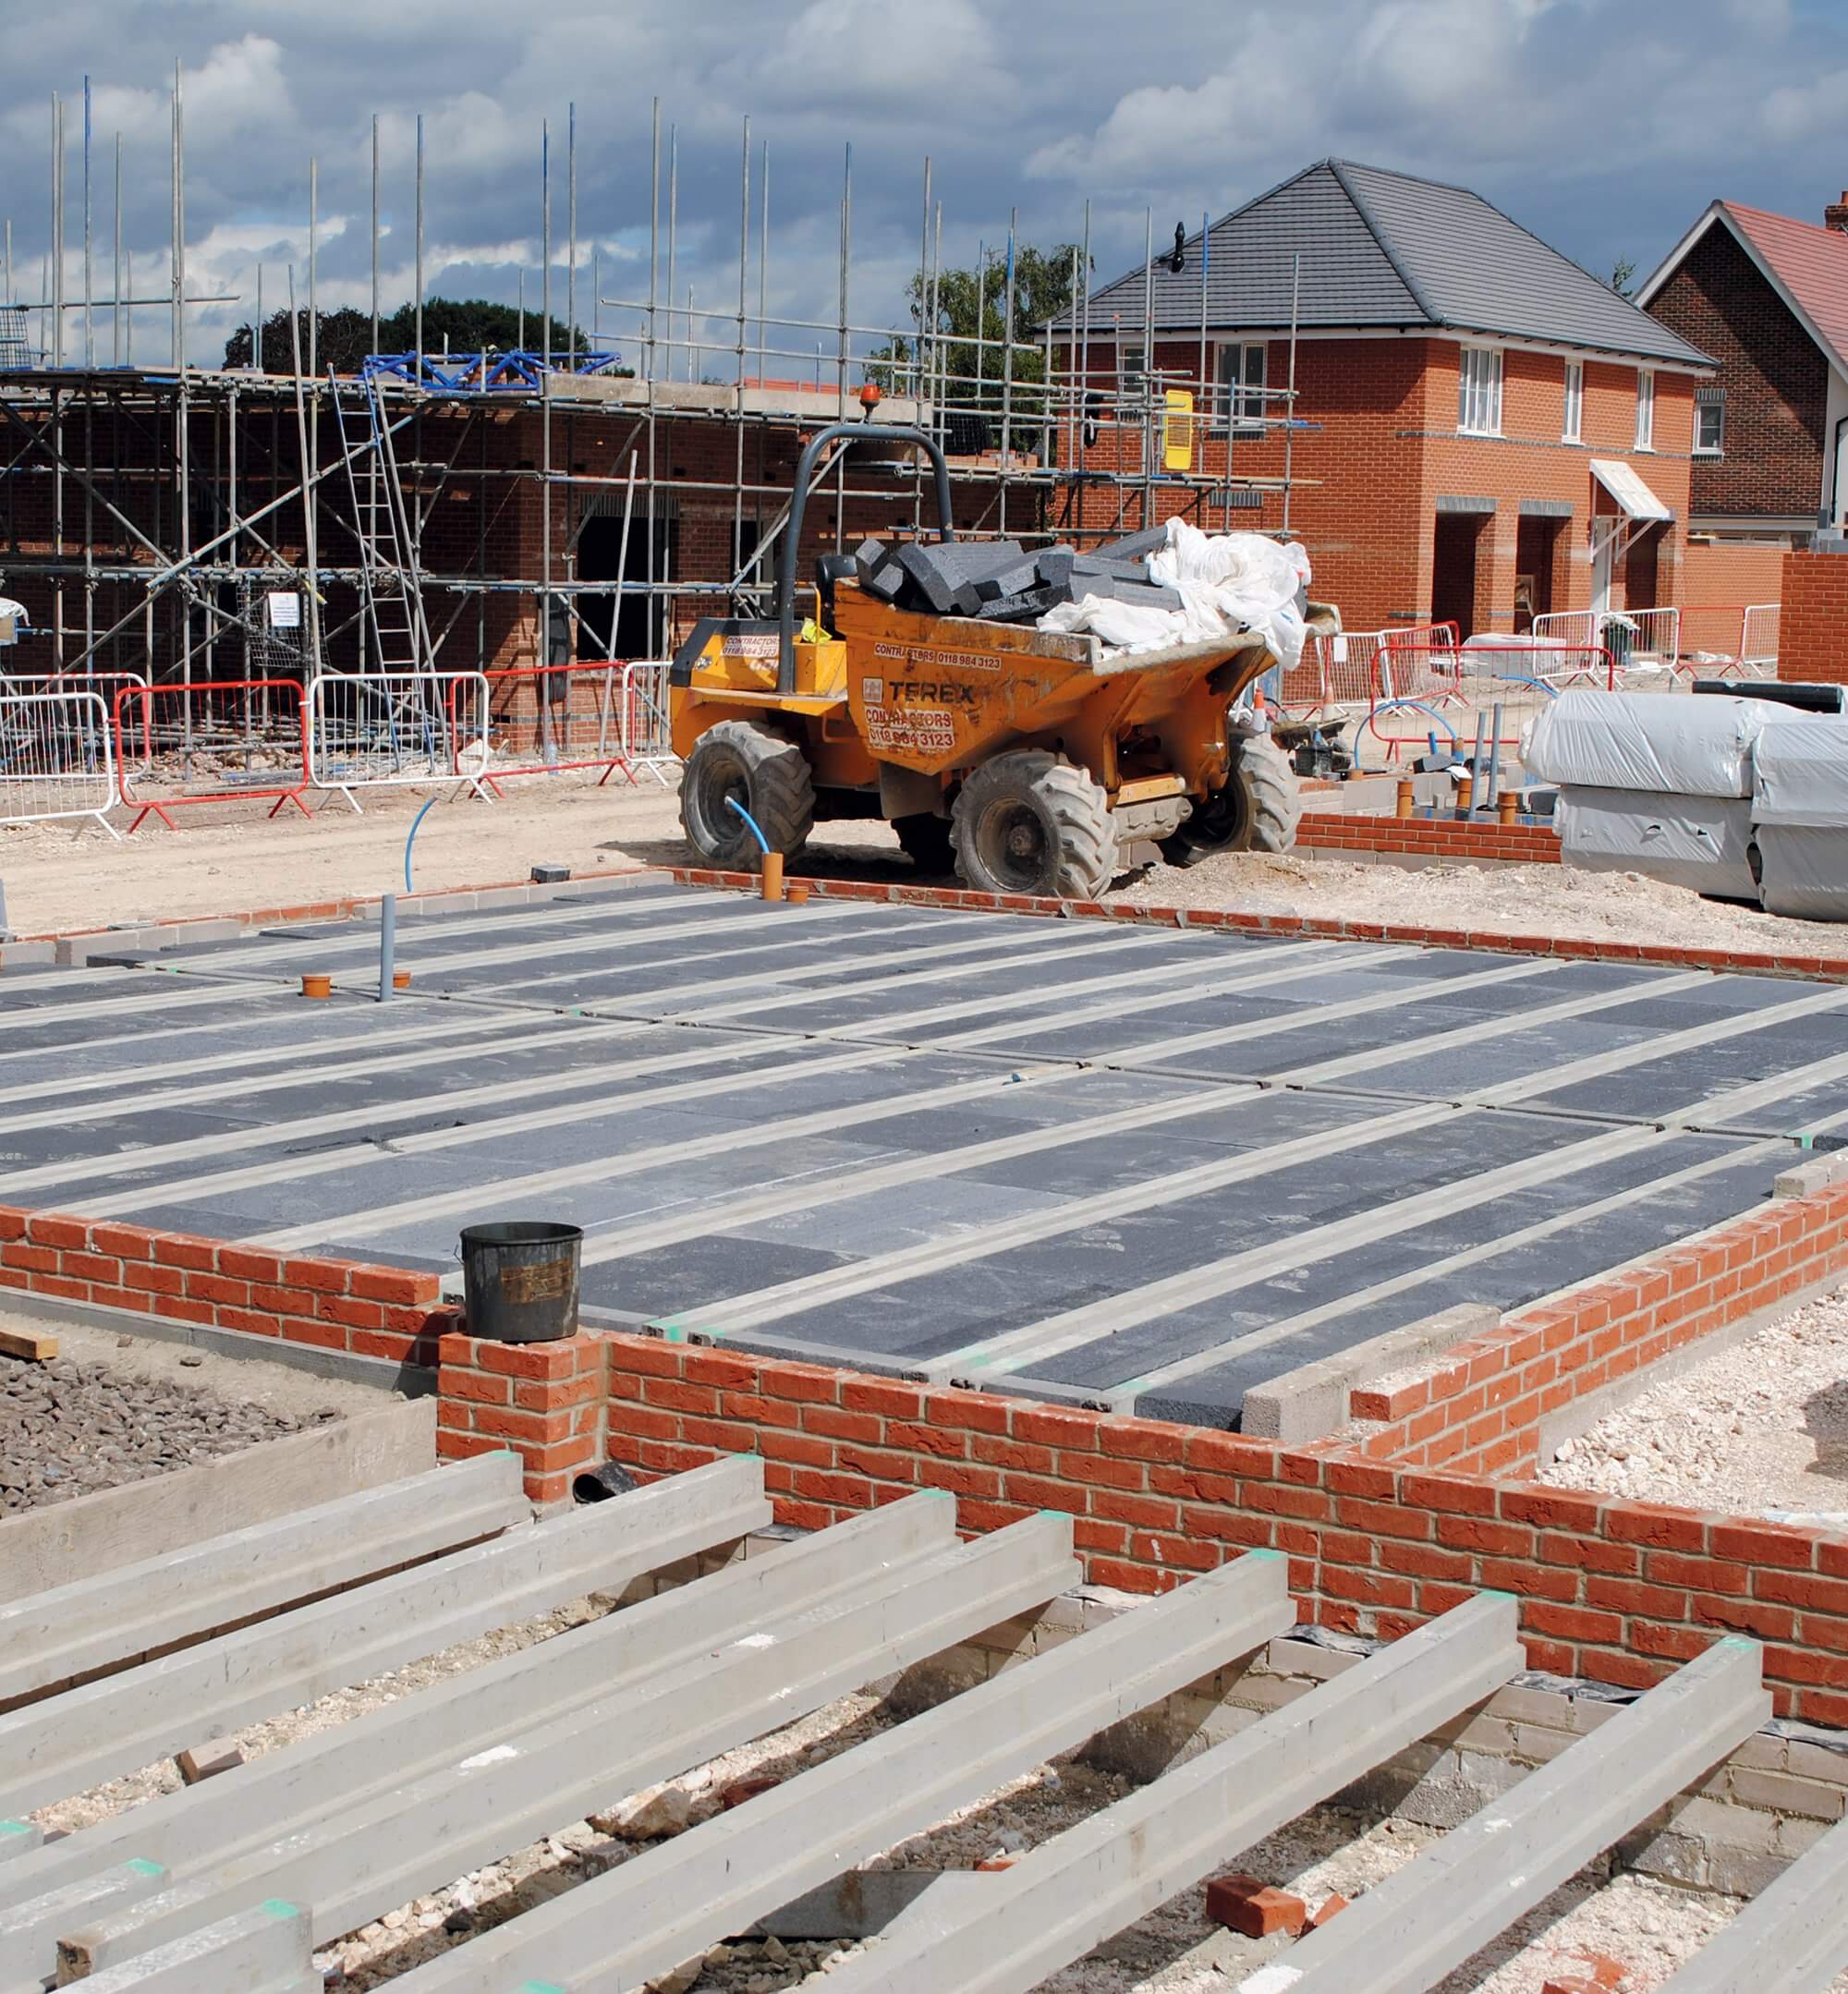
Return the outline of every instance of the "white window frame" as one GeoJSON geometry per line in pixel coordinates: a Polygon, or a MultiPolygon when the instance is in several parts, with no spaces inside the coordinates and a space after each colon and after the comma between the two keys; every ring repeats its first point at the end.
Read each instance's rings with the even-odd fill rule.
{"type": "Polygon", "coordinates": [[[1502,432],[1503,349],[1494,346],[1468,344],[1460,347],[1459,376],[1458,434],[1499,437],[1502,432]]]}
{"type": "Polygon", "coordinates": [[[1575,444],[1583,442],[1584,386],[1584,362],[1567,360],[1564,365],[1562,441],[1575,444]]]}
{"type": "Polygon", "coordinates": [[[1216,342],[1214,364],[1214,414],[1218,424],[1236,434],[1262,433],[1268,384],[1268,342],[1228,339],[1216,342]],[[1235,356],[1236,376],[1229,379],[1226,371],[1226,356],[1235,356]],[[1254,356],[1257,362],[1255,382],[1251,376],[1254,356]]]}
{"type": "Polygon", "coordinates": [[[1652,369],[1639,368],[1636,372],[1636,402],[1634,448],[1638,452],[1654,453],[1655,373],[1652,369]]]}
{"type": "Polygon", "coordinates": [[[1692,453],[1696,456],[1711,458],[1722,456],[1724,453],[1725,423],[1725,405],[1723,399],[1705,401],[1696,399],[1695,406],[1692,453]],[[1716,419],[1716,435],[1711,443],[1702,442],[1702,422],[1709,411],[1716,419]]]}
{"type": "Polygon", "coordinates": [[[1118,369],[1120,388],[1123,392],[1140,391],[1148,381],[1148,356],[1146,347],[1138,341],[1133,344],[1120,344],[1118,369]]]}

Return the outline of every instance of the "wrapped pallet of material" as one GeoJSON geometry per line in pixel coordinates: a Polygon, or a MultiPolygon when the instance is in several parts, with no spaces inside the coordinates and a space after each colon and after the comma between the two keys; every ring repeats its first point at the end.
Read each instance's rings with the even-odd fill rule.
{"type": "Polygon", "coordinates": [[[1803,715],[1767,732],[1755,749],[1753,809],[1761,874],[1761,904],[1769,913],[1830,921],[1848,920],[1848,719],[1803,715]]]}
{"type": "Polygon", "coordinates": [[[1757,902],[1759,889],[1750,861],[1754,749],[1764,732],[1788,724],[1789,711],[1746,699],[1697,699],[1572,690],[1552,701],[1533,723],[1522,751],[1527,777],[1560,787],[1557,821],[1564,863],[1583,869],[1635,872],[1708,895],[1757,902]]]}

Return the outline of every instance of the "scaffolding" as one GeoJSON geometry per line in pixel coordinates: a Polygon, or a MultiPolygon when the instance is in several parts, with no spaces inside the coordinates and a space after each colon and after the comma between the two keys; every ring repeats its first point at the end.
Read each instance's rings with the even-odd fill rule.
{"type": "MultiPolygon", "coordinates": [[[[565,351],[553,351],[551,136],[541,128],[540,341],[532,350],[451,356],[423,348],[425,146],[417,126],[414,349],[371,356],[355,375],[321,368],[317,352],[318,169],[310,162],[307,312],[284,371],[262,371],[261,295],[247,370],[186,364],[187,290],[183,78],[173,88],[171,285],[165,298],[95,298],[88,252],[78,298],[66,286],[63,111],[54,99],[54,250],[43,298],[15,307],[0,383],[0,570],[51,651],[18,667],[82,676],[128,670],[178,687],[334,673],[395,675],[661,657],[701,614],[767,614],[777,545],[792,512],[787,468],[813,429],[862,413],[925,429],[946,451],[966,535],[1093,541],[1178,512],[1220,531],[1277,492],[1288,525],[1296,332],[1292,317],[1288,386],[1225,389],[1210,364],[1203,255],[1198,367],[1172,365],[1177,336],[1155,325],[1149,283],[1139,364],[1125,367],[1122,327],[1094,339],[1089,322],[1090,212],[1072,257],[1072,310],[1028,338],[1018,335],[1015,217],[997,272],[1002,331],[991,333],[983,294],[972,333],[945,324],[944,213],[924,161],[918,288],[909,326],[868,324],[853,315],[853,149],[844,157],[836,298],[829,317],[780,317],[770,311],[770,149],[742,126],[736,308],[702,310],[679,298],[678,133],[653,107],[648,287],[641,297],[602,296],[601,257],[591,257],[591,324],[580,326],[575,106],[568,124],[565,351]],[[1283,432],[1282,478],[1235,472],[1234,433],[1283,432]],[[176,364],[133,363],[137,310],[169,313],[176,364]],[[96,316],[106,310],[118,366],[96,364],[96,316]],[[63,363],[71,314],[81,315],[83,362],[63,363]]],[[[809,512],[816,549],[930,530],[921,466],[870,443],[838,445],[817,470],[809,512]]],[[[371,338],[379,340],[380,174],[373,120],[371,338]]],[[[86,113],[82,201],[88,244],[91,171],[86,113]]]]}

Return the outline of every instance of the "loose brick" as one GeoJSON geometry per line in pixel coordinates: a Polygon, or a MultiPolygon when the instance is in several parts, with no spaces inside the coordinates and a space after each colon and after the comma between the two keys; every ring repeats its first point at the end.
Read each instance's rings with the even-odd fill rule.
{"type": "Polygon", "coordinates": [[[1205,1895],[1205,1909],[1208,1919],[1250,1939],[1261,1939],[1280,1930],[1297,1937],[1308,1922],[1307,1906],[1300,1897],[1267,1885],[1246,1873],[1234,1873],[1208,1880],[1205,1895]]]}

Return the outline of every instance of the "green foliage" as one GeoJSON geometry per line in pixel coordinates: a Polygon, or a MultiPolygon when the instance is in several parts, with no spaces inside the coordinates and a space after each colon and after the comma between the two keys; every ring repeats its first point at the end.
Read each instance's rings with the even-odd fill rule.
{"type": "MultiPolygon", "coordinates": [[[[504,352],[521,347],[522,319],[517,308],[484,300],[430,298],[423,306],[423,345],[425,353],[439,359],[445,350],[455,353],[504,352]]],[[[322,374],[331,366],[341,374],[356,373],[370,352],[409,353],[416,346],[416,310],[407,303],[380,320],[377,347],[373,344],[370,314],[350,307],[319,314],[316,363],[322,374]]],[[[263,371],[286,375],[295,368],[288,313],[285,309],[265,319],[262,334],[263,371]]],[[[235,370],[250,366],[251,329],[240,326],[226,342],[225,365],[235,370]]],[[[543,348],[543,322],[536,311],[524,315],[524,350],[536,353],[543,348]]],[[[565,324],[553,318],[551,347],[555,357],[571,351],[565,324]]],[[[309,313],[298,310],[303,367],[309,362],[309,313]]],[[[574,343],[578,353],[590,351],[588,336],[580,326],[574,343]]]]}
{"type": "MultiPolygon", "coordinates": [[[[907,287],[910,319],[918,331],[914,340],[898,336],[869,357],[866,376],[889,392],[909,393],[918,342],[934,333],[946,338],[942,363],[950,379],[945,394],[950,402],[1000,412],[1005,358],[1000,343],[1008,331],[1005,249],[990,249],[976,268],[941,270],[936,276],[934,322],[930,309],[930,281],[927,273],[915,274],[907,287]],[[994,343],[978,348],[977,337],[994,343]]],[[[1025,243],[1016,246],[1012,336],[1016,343],[1032,344],[1044,323],[1069,307],[1080,257],[1076,245],[1060,244],[1046,251],[1025,243]]],[[[1015,410],[1024,414],[1037,411],[1040,398],[1029,391],[1044,380],[1044,348],[1036,345],[1031,351],[1015,351],[1012,361],[1015,410]]]]}
{"type": "Polygon", "coordinates": [[[1611,288],[1620,296],[1627,298],[1631,297],[1636,267],[1633,260],[1620,257],[1615,262],[1609,281],[1611,288]]]}

